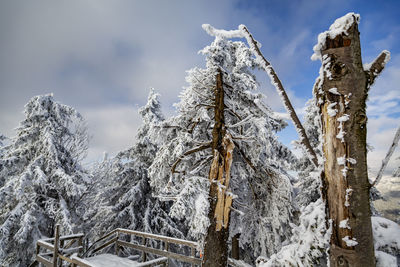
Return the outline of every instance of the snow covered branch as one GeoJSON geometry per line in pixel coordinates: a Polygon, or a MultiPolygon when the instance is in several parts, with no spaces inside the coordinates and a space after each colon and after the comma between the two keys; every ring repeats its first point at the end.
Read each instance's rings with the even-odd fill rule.
{"type": "Polygon", "coordinates": [[[259,48],[259,43],[254,39],[252,35],[249,31],[243,24],[238,27],[242,30],[243,34],[256,57],[259,63],[269,76],[271,80],[271,82],[275,87],[282,100],[285,107],[292,120],[299,135],[301,143],[303,144],[305,148],[308,152],[310,159],[316,167],[318,166],[318,162],[316,154],[311,145],[304,128],[301,123],[297,115],[281,82],[271,65],[266,59],[261,52],[259,48]]]}
{"type": "Polygon", "coordinates": [[[211,148],[211,142],[208,143],[203,145],[202,145],[187,151],[184,153],[183,153],[182,157],[178,158],[172,166],[171,168],[171,172],[173,173],[177,173],[176,169],[177,165],[181,162],[183,157],[206,149],[209,148],[211,148]]]}
{"type": "Polygon", "coordinates": [[[390,59],[390,52],[386,50],[383,50],[379,55],[372,63],[366,64],[364,65],[364,69],[367,75],[369,88],[372,84],[373,84],[375,80],[379,75],[382,71],[387,63],[390,59]]]}
{"type": "Polygon", "coordinates": [[[242,29],[234,30],[227,31],[227,30],[216,29],[209,24],[203,24],[202,27],[210,36],[218,37],[231,38],[243,38],[245,37],[243,32],[242,29]]]}

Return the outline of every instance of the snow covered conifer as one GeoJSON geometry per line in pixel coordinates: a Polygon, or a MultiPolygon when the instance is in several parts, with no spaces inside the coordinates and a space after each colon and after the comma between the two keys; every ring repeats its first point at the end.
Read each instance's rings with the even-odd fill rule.
{"type": "Polygon", "coordinates": [[[105,187],[101,189],[96,197],[98,201],[102,202],[101,208],[96,211],[95,219],[96,223],[92,235],[98,236],[105,232],[119,227],[182,238],[183,234],[180,232],[179,227],[167,214],[165,204],[161,202],[156,198],[152,196],[152,191],[149,185],[149,178],[147,170],[153,161],[158,149],[159,131],[159,124],[164,120],[157,94],[151,89],[149,95],[147,104],[139,110],[143,120],[143,124],[138,130],[136,138],[136,142],[134,146],[117,154],[115,158],[111,159],[103,164],[106,171],[107,177],[104,177],[102,182],[105,187]]]}
{"type": "MultiPolygon", "coordinates": [[[[318,170],[306,155],[307,151],[305,151],[304,147],[300,145],[300,142],[296,142],[295,146],[303,152],[303,156],[298,161],[296,165],[299,177],[297,187],[298,187],[295,204],[300,208],[304,207],[320,198],[321,179],[316,175],[311,172],[318,172],[318,170]]],[[[322,131],[319,110],[317,105],[315,96],[307,102],[305,111],[304,122],[304,127],[311,146],[315,152],[319,162],[322,162],[322,131]]]]}
{"type": "MultiPolygon", "coordinates": [[[[3,153],[4,147],[5,146],[4,142],[7,138],[4,135],[0,134],[0,158],[3,153]]],[[[4,177],[1,177],[0,175],[0,188],[3,185],[4,181],[4,177]]],[[[3,165],[4,162],[0,159],[0,173],[1,171],[2,170],[4,166],[3,165]]]]}
{"type": "MultiPolygon", "coordinates": [[[[290,166],[294,159],[290,151],[277,140],[276,132],[287,126],[285,122],[275,116],[271,109],[265,104],[263,96],[257,92],[258,84],[251,70],[259,66],[248,47],[242,42],[229,41],[222,35],[217,35],[213,43],[201,51],[206,57],[206,68],[194,68],[188,71],[187,81],[189,85],[180,95],[181,100],[177,106],[179,113],[162,124],[169,139],[160,149],[150,169],[151,185],[160,194],[171,194],[176,197],[170,213],[173,217],[184,220],[188,226],[190,237],[202,241],[207,234],[207,229],[213,230],[214,214],[209,213],[210,206],[210,164],[215,161],[216,155],[213,145],[217,116],[223,117],[221,132],[223,141],[229,146],[234,144],[229,186],[211,179],[212,183],[219,185],[226,193],[226,199],[233,199],[232,207],[234,211],[231,216],[225,217],[223,225],[219,225],[222,240],[241,232],[240,241],[241,247],[247,251],[245,258],[250,261],[260,254],[269,255],[280,248],[283,240],[287,239],[290,232],[288,227],[291,214],[291,199],[292,187],[287,174],[282,169],[290,166]],[[216,92],[218,87],[223,88],[223,103],[216,103],[216,92]],[[218,105],[222,113],[217,114],[218,105]]],[[[218,250],[215,254],[226,253],[218,250]]],[[[223,240],[219,244],[226,245],[223,240]]]]}
{"type": "Polygon", "coordinates": [[[398,167],[397,167],[393,173],[393,176],[396,177],[400,177],[400,166],[398,167]]]}
{"type": "Polygon", "coordinates": [[[2,147],[3,146],[3,142],[6,138],[4,135],[0,134],[0,147],[2,147]]]}
{"type": "Polygon", "coordinates": [[[4,184],[0,189],[0,248],[0,266],[28,266],[31,262],[33,254],[35,241],[40,238],[53,235],[55,223],[60,223],[64,232],[71,233],[80,219],[77,201],[86,189],[85,184],[88,178],[79,163],[79,158],[87,145],[88,140],[85,131],[83,117],[72,108],[54,101],[52,95],[40,95],[32,98],[25,107],[25,118],[17,129],[17,134],[3,150],[0,160],[2,167],[0,171],[0,177],[4,178],[4,184]],[[79,130],[81,134],[74,134],[79,130]]]}

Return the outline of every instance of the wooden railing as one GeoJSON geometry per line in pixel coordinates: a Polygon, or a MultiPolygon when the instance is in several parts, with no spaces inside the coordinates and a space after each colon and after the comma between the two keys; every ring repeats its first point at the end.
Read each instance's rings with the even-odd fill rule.
{"type": "MultiPolygon", "coordinates": [[[[47,267],[52,267],[63,266],[63,261],[68,262],[73,267],[91,267],[93,266],[88,259],[102,251],[108,249],[112,251],[118,256],[125,249],[133,249],[140,253],[141,262],[136,265],[141,267],[148,266],[168,266],[170,258],[178,261],[189,263],[193,266],[201,266],[202,261],[198,250],[199,244],[195,242],[153,234],[119,228],[111,231],[96,241],[84,252],[83,240],[84,234],[77,234],[64,236],[60,236],[60,228],[57,224],[55,231],[55,237],[38,240],[36,244],[36,253],[35,262],[30,266],[34,266],[40,263],[47,267]],[[147,261],[148,255],[149,254],[161,257],[147,261]],[[158,242],[158,249],[153,245],[158,242]],[[183,251],[187,253],[177,253],[177,251],[183,251]],[[148,246],[151,241],[153,246],[148,246]]],[[[231,266],[240,266],[233,260],[229,259],[227,263],[231,266]]]]}
{"type": "MultiPolygon", "coordinates": [[[[130,248],[141,252],[141,261],[146,262],[147,258],[147,254],[151,254],[163,257],[167,257],[169,259],[174,259],[182,262],[191,263],[193,267],[196,265],[201,266],[201,259],[196,256],[198,245],[198,243],[181,239],[174,238],[142,232],[119,228],[117,228],[104,236],[92,244],[84,254],[83,256],[89,256],[114,245],[115,253],[119,255],[121,248],[130,248]],[[191,256],[170,251],[170,245],[173,244],[189,248],[191,256]],[[147,246],[148,242],[153,240],[160,241],[160,247],[162,242],[162,247],[156,248],[147,246]],[[127,242],[125,236],[127,235],[133,237],[138,237],[142,240],[135,240],[135,242],[127,242]]],[[[183,247],[181,250],[185,250],[183,247]]]]}
{"type": "Polygon", "coordinates": [[[83,240],[84,234],[81,233],[72,235],[60,236],[60,226],[56,225],[54,238],[50,238],[38,240],[36,244],[36,253],[35,262],[31,265],[35,265],[37,263],[41,263],[47,266],[56,267],[61,265],[62,261],[66,261],[72,264],[72,266],[78,266],[78,262],[74,262],[69,256],[76,252],[79,255],[83,253],[83,240]]]}

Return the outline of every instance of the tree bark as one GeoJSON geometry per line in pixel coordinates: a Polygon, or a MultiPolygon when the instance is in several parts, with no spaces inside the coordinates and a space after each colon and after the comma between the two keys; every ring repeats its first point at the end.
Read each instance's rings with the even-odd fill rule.
{"type": "MultiPolygon", "coordinates": [[[[330,255],[330,266],[353,266],[360,267],[375,266],[375,261],[371,221],[370,200],[369,196],[370,186],[367,173],[366,126],[367,121],[366,112],[366,101],[369,88],[375,77],[371,80],[370,71],[364,71],[361,59],[361,51],[358,27],[355,17],[354,22],[346,34],[341,34],[332,39],[326,38],[326,47],[322,52],[322,58],[324,74],[321,88],[317,87],[322,118],[322,125],[324,138],[323,149],[325,158],[324,167],[325,172],[323,194],[326,198],[328,211],[328,216],[332,221],[332,229],[330,255]],[[345,240],[351,240],[347,244],[345,240]]],[[[385,66],[381,58],[381,62],[380,66],[385,66]]]]}
{"type": "Polygon", "coordinates": [[[240,258],[240,248],[239,244],[240,232],[232,237],[232,258],[236,260],[239,260],[240,258]]]}
{"type": "Polygon", "coordinates": [[[208,217],[210,222],[205,239],[203,261],[202,266],[227,266],[228,254],[229,220],[230,206],[232,198],[225,198],[225,192],[229,185],[229,171],[230,165],[227,151],[227,147],[224,143],[224,139],[226,132],[224,118],[224,93],[222,75],[220,70],[216,77],[215,102],[215,123],[212,134],[212,147],[214,158],[210,169],[209,178],[211,183],[210,186],[209,197],[210,205],[208,217]],[[224,190],[221,189],[221,185],[225,186],[224,190]]]}

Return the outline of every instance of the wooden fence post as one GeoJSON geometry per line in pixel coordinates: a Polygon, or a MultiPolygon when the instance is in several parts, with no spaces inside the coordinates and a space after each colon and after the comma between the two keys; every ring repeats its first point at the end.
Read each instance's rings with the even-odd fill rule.
{"type": "MultiPolygon", "coordinates": [[[[147,256],[145,251],[143,251],[142,254],[142,262],[145,262],[147,259],[146,260],[147,256]]],[[[142,245],[145,246],[146,246],[146,240],[147,240],[144,236],[142,239],[142,245]]]]}
{"type": "Polygon", "coordinates": [[[60,226],[58,223],[55,228],[54,248],[53,259],[53,267],[57,267],[58,257],[59,244],[60,230],[60,226]]]}

